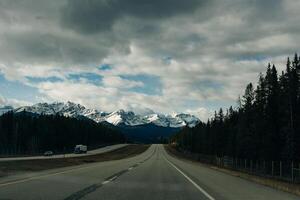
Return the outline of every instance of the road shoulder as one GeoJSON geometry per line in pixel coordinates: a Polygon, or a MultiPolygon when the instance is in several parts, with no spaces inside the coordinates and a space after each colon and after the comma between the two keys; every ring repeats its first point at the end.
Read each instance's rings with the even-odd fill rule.
{"type": "Polygon", "coordinates": [[[257,176],[243,172],[222,168],[212,165],[204,163],[201,163],[195,160],[185,157],[183,153],[179,152],[175,149],[169,146],[170,145],[165,145],[164,147],[166,151],[169,155],[185,161],[191,162],[195,164],[201,165],[201,166],[216,170],[223,173],[227,174],[244,179],[260,184],[266,186],[279,190],[286,192],[287,192],[300,196],[300,185],[298,184],[294,184],[282,181],[272,179],[268,178],[262,177],[257,176]]]}

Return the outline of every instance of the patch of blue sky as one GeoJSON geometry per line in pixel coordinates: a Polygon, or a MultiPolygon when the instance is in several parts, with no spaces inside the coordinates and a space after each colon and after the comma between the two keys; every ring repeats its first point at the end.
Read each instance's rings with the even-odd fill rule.
{"type": "Polygon", "coordinates": [[[103,76],[99,75],[100,74],[90,73],[80,73],[78,74],[69,74],[67,78],[70,80],[74,81],[78,81],[82,79],[88,82],[89,83],[91,83],[97,85],[103,84],[102,83],[103,76]]]}
{"type": "Polygon", "coordinates": [[[18,81],[10,81],[6,79],[5,78],[4,76],[0,74],[0,95],[8,99],[15,99],[29,102],[36,103],[41,95],[40,94],[37,88],[29,86],[18,81]]]}
{"type": "Polygon", "coordinates": [[[33,83],[48,82],[48,81],[51,82],[59,82],[63,81],[62,79],[54,76],[50,77],[43,78],[41,77],[34,77],[28,76],[25,78],[29,81],[33,83]]]}
{"type": "Polygon", "coordinates": [[[111,68],[113,67],[109,64],[104,64],[100,66],[99,65],[98,69],[104,71],[113,69],[111,68]]]}
{"type": "Polygon", "coordinates": [[[129,89],[129,91],[146,94],[149,95],[161,95],[162,93],[162,83],[159,77],[157,76],[151,75],[141,74],[139,75],[121,75],[120,77],[128,80],[142,82],[143,84],[143,86],[139,86],[135,87],[129,89]]]}

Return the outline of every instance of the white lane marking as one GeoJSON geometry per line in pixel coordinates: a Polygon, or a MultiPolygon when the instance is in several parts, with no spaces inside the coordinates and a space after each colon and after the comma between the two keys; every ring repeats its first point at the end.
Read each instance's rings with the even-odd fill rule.
{"type": "Polygon", "coordinates": [[[119,176],[115,176],[113,177],[108,180],[102,182],[103,186],[104,185],[108,183],[111,182],[117,178],[119,176]]]}
{"type": "Polygon", "coordinates": [[[129,169],[128,167],[128,170],[132,170],[133,168],[134,167],[130,167],[129,169]]]}
{"type": "Polygon", "coordinates": [[[183,172],[178,168],[171,162],[165,158],[166,161],[173,167],[181,174],[190,182],[201,192],[210,200],[216,200],[202,188],[190,178],[183,172]]]}
{"type": "Polygon", "coordinates": [[[103,184],[104,185],[110,182],[111,181],[105,181],[101,183],[103,184]]]}
{"type": "Polygon", "coordinates": [[[110,179],[109,180],[109,181],[113,181],[119,176],[115,176],[110,179]]]}

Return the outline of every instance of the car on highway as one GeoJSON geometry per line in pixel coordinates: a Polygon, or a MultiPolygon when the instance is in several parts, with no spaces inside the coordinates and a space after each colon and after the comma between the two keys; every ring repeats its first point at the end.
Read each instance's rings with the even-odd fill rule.
{"type": "Polygon", "coordinates": [[[52,156],[54,154],[53,151],[46,151],[45,153],[44,151],[44,156],[52,156]]]}
{"type": "Polygon", "coordinates": [[[75,154],[87,153],[87,146],[85,145],[83,145],[79,144],[81,145],[76,145],[74,151],[75,154]]]}

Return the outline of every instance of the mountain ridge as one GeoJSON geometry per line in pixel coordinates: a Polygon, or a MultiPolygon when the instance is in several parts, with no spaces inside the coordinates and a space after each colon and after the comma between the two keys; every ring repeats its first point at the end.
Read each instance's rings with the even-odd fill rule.
{"type": "Polygon", "coordinates": [[[112,112],[108,112],[100,111],[96,109],[91,109],[87,108],[82,105],[78,104],[69,101],[65,103],[64,102],[44,103],[38,103],[31,106],[24,106],[16,108],[15,109],[9,106],[5,106],[0,109],[0,116],[6,112],[11,111],[16,112],[20,112],[24,111],[38,114],[53,115],[59,114],[68,117],[76,117],[83,116],[93,120],[98,123],[103,122],[107,122],[113,125],[118,126],[122,125],[131,126],[135,126],[149,124],[153,124],[157,126],[165,127],[178,128],[186,126],[193,127],[197,125],[201,120],[193,115],[184,113],[176,114],[172,115],[174,116],[155,113],[146,115],[142,115],[136,114],[132,111],[126,111],[122,109],[112,112]]]}

